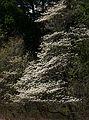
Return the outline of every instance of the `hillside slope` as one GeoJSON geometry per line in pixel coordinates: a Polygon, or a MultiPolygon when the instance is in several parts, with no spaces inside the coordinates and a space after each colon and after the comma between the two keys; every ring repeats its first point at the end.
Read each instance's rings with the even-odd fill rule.
{"type": "MultiPolygon", "coordinates": [[[[80,105],[82,105],[81,98],[78,97],[78,96],[71,93],[72,86],[70,85],[70,81],[68,77],[68,73],[70,61],[76,55],[72,49],[73,45],[78,42],[88,38],[89,36],[88,30],[85,26],[71,27],[69,31],[67,32],[63,30],[63,25],[65,24],[65,20],[67,16],[66,10],[66,6],[64,5],[64,1],[60,1],[58,4],[48,9],[49,10],[45,13],[42,14],[44,15],[34,22],[44,25],[44,31],[47,31],[47,33],[45,32],[41,38],[42,43],[41,41],[40,49],[41,47],[41,52],[37,53],[37,60],[35,60],[28,62],[28,66],[25,70],[22,76],[16,83],[10,85],[13,86],[16,90],[18,94],[12,95],[10,95],[11,104],[7,102],[4,106],[1,103],[0,107],[2,108],[0,111],[1,115],[1,119],[6,120],[8,119],[13,120],[65,120],[83,120],[82,113],[79,109],[80,105]]],[[[84,119],[87,120],[87,118],[84,119]]]]}

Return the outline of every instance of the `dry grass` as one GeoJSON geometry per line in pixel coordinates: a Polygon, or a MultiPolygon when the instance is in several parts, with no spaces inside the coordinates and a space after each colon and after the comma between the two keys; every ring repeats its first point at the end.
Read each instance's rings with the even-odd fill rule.
{"type": "Polygon", "coordinates": [[[14,88],[13,86],[22,75],[23,72],[26,67],[27,63],[27,57],[23,55],[24,48],[24,44],[23,39],[17,36],[18,37],[14,37],[10,38],[8,42],[7,43],[3,43],[3,45],[0,49],[0,102],[2,102],[10,100],[11,94],[13,97],[13,95],[18,93],[14,88]]]}

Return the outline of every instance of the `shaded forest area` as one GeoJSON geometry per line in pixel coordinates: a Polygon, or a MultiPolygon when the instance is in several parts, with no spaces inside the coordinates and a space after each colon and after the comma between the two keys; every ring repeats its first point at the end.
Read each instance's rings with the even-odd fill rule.
{"type": "MultiPolygon", "coordinates": [[[[43,32],[42,27],[44,30],[44,25],[40,25],[40,24],[34,22],[36,19],[42,15],[42,13],[46,11],[48,6],[51,6],[59,1],[55,0],[23,0],[18,0],[20,1],[14,0],[0,0],[0,34],[1,38],[0,41],[0,45],[4,44],[3,43],[3,41],[7,41],[10,36],[19,35],[23,36],[25,48],[25,54],[26,52],[26,51],[30,51],[33,55],[33,56],[37,55],[34,53],[37,52],[40,44],[40,39],[43,32]]],[[[67,3],[68,8],[71,8],[72,5],[71,0],[66,1],[68,2],[65,1],[66,5],[67,3]]],[[[69,22],[67,26],[68,29],[69,22]]]]}
{"type": "Polygon", "coordinates": [[[43,27],[39,24],[34,22],[40,15],[41,17],[41,12],[42,14],[48,5],[52,5],[53,3],[51,2],[58,2],[56,1],[49,1],[51,0],[47,1],[43,0],[42,1],[38,0],[39,1],[33,0],[18,0],[20,1],[14,0],[0,0],[0,34],[1,38],[0,41],[0,45],[4,44],[3,43],[3,41],[7,41],[10,36],[13,36],[17,34],[18,35],[23,36],[25,48],[24,53],[26,53],[26,51],[30,51],[33,55],[35,58],[36,54],[36,51],[37,53],[40,44],[40,40],[42,33],[41,27],[43,27]]]}
{"type": "MultiPolygon", "coordinates": [[[[57,2],[59,1],[55,0],[17,0],[0,0],[0,39],[0,46],[3,42],[4,41],[9,39],[7,38],[16,34],[18,34],[24,37],[25,46],[25,50],[28,51],[33,51],[31,52],[35,54],[35,51],[36,53],[40,44],[40,39],[42,32],[41,27],[45,27],[38,24],[34,22],[38,17],[42,15],[43,11],[44,13],[48,6],[51,6],[57,2]],[[37,38],[39,39],[36,39],[37,38]]],[[[88,0],[65,0],[65,4],[66,4],[68,9],[72,10],[72,11],[69,18],[66,21],[65,28],[63,29],[69,30],[67,29],[71,28],[69,27],[74,25],[83,23],[89,25],[89,4],[88,0]]]]}

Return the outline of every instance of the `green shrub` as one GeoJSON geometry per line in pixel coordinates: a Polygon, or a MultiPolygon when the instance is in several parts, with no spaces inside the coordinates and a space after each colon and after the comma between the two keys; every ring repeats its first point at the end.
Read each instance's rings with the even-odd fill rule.
{"type": "Polygon", "coordinates": [[[76,6],[74,10],[77,17],[76,18],[77,23],[82,23],[87,25],[88,27],[89,25],[89,1],[85,0],[86,1],[81,0],[83,1],[78,0],[80,1],[76,1],[76,6]]]}

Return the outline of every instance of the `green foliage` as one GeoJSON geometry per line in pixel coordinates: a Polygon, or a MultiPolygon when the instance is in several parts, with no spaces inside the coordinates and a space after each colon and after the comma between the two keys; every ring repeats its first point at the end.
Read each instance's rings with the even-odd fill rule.
{"type": "Polygon", "coordinates": [[[75,13],[77,16],[77,21],[78,23],[82,23],[88,25],[89,27],[89,1],[87,0],[80,0],[76,1],[76,8],[75,9],[76,13],[75,13]]]}
{"type": "Polygon", "coordinates": [[[1,23],[5,24],[5,22],[8,23],[9,22],[10,25],[11,18],[14,12],[14,8],[15,8],[14,1],[3,0],[4,1],[0,0],[0,2],[1,4],[0,4],[0,15],[1,15],[1,18],[0,19],[1,19],[1,23]],[[10,21],[9,20],[10,19],[10,21]],[[8,19],[8,20],[7,20],[8,19]],[[6,22],[7,21],[7,22],[6,22]]]}
{"type": "Polygon", "coordinates": [[[5,24],[8,24],[9,25],[14,23],[14,18],[12,16],[6,15],[5,16],[5,24]]]}
{"type": "MultiPolygon", "coordinates": [[[[89,1],[87,0],[76,0],[70,1],[72,0],[67,0],[68,3],[66,4],[69,4],[70,8],[68,9],[71,11],[70,14],[70,18],[68,20],[68,26],[75,26],[80,24],[84,24],[88,26],[89,26],[89,1]]],[[[68,8],[68,5],[67,6],[68,8]]]]}
{"type": "Polygon", "coordinates": [[[26,18],[26,16],[24,8],[20,7],[18,7],[18,2],[20,1],[14,0],[0,0],[0,26],[2,23],[2,29],[10,33],[10,32],[16,30],[14,29],[19,29],[21,26],[21,24],[25,24],[26,18]]]}
{"type": "MultiPolygon", "coordinates": [[[[22,36],[23,36],[24,40],[24,46],[25,50],[29,52],[30,50],[34,55],[36,51],[37,52],[39,44],[41,43],[39,41],[41,36],[39,25],[38,25],[35,23],[34,22],[33,15],[34,13],[31,14],[26,12],[29,12],[29,9],[27,5],[25,5],[27,1],[28,3],[28,4],[32,6],[34,4],[30,2],[34,1],[32,0],[0,0],[0,26],[1,26],[0,28],[2,32],[1,36],[4,35],[4,37],[3,41],[8,40],[8,38],[14,34],[14,35],[18,34],[22,36]]],[[[1,38],[0,40],[0,44],[2,42],[1,38]]]]}
{"type": "Polygon", "coordinates": [[[89,39],[87,35],[85,36],[83,37],[85,38],[81,38],[83,39],[77,42],[75,40],[75,44],[72,46],[72,50],[74,53],[69,62],[68,77],[68,79],[70,83],[70,87],[72,95],[76,96],[87,102],[88,100],[89,102],[89,92],[88,94],[89,88],[89,39]]]}

